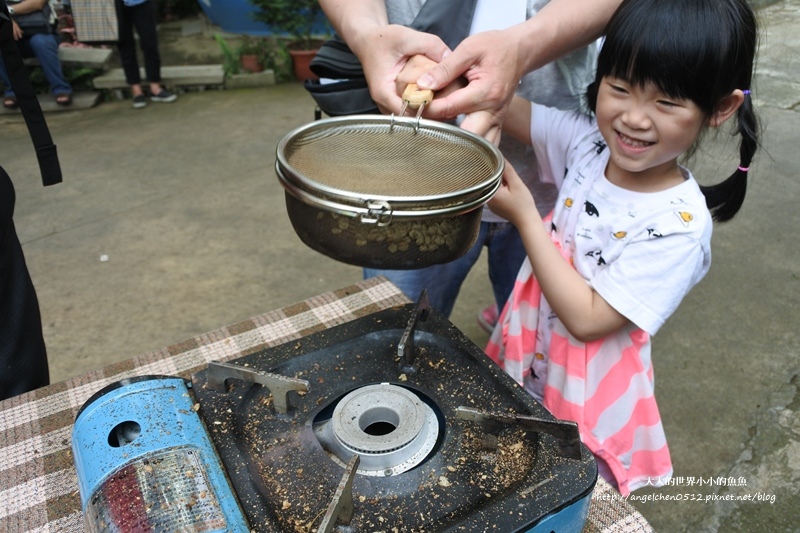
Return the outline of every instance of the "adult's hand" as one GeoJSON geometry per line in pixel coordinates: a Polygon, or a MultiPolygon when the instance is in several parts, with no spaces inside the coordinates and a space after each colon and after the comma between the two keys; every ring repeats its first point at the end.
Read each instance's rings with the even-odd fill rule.
{"type": "Polygon", "coordinates": [[[24,34],[20,26],[18,25],[16,21],[12,21],[12,33],[14,40],[21,40],[24,34]]]}
{"type": "Polygon", "coordinates": [[[425,115],[452,118],[460,114],[467,114],[461,126],[496,142],[507,107],[523,75],[533,71],[570,52],[590,43],[602,34],[603,28],[621,0],[550,0],[537,14],[524,22],[499,31],[484,32],[468,37],[436,67],[417,81],[418,87],[435,91],[448,85],[459,76],[464,76],[469,84],[445,98],[435,100],[425,115]]]}
{"type": "Polygon", "coordinates": [[[383,113],[399,113],[402,106],[402,100],[397,92],[396,81],[411,57],[419,55],[425,56],[434,62],[439,62],[449,49],[437,36],[421,32],[399,25],[386,25],[374,29],[363,35],[364,45],[369,47],[369,53],[357,53],[361,60],[372,98],[383,113]]]}
{"type": "Polygon", "coordinates": [[[437,90],[447,86],[459,76],[466,80],[466,85],[461,89],[434,99],[433,103],[426,108],[425,117],[446,119],[465,114],[461,127],[483,136],[494,143],[498,140],[505,112],[523,74],[525,62],[520,60],[519,40],[513,36],[513,28],[508,30],[483,32],[466,38],[457,48],[417,81],[419,88],[437,90]]]}
{"type": "Polygon", "coordinates": [[[418,55],[425,56],[438,63],[449,49],[439,37],[425,33],[400,25],[389,25],[385,0],[320,0],[319,2],[331,24],[360,60],[367,80],[372,98],[383,113],[398,113],[402,107],[402,99],[396,89],[395,81],[410,57],[418,55]]]}
{"type": "Polygon", "coordinates": [[[534,70],[596,39],[621,0],[552,0],[535,15],[525,22],[501,31],[484,32],[468,37],[451,54],[440,39],[405,27],[388,25],[385,0],[319,0],[330,22],[362,62],[373,99],[384,112],[399,112],[402,103],[394,82],[411,56],[421,54],[440,64],[416,81],[420,88],[439,91],[463,75],[468,83],[466,87],[434,101],[425,111],[425,116],[438,119],[451,119],[461,114],[468,114],[461,126],[496,143],[507,106],[523,74],[534,70]]]}
{"type": "MultiPolygon", "coordinates": [[[[395,81],[396,91],[398,95],[402,95],[407,86],[416,82],[420,77],[428,72],[438,64],[438,63],[423,55],[417,55],[409,58],[404,68],[398,75],[395,81]]],[[[453,92],[466,86],[466,80],[460,77],[446,87],[436,92],[434,98],[442,98],[446,97],[453,92]]],[[[424,113],[426,117],[430,115],[424,113]]]]}

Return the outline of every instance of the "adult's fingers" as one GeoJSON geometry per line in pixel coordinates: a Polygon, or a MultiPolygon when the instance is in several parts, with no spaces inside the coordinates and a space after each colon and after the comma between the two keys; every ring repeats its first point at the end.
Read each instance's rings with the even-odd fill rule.
{"type": "Polygon", "coordinates": [[[369,50],[363,51],[359,54],[372,97],[379,107],[390,112],[398,112],[402,106],[402,100],[398,94],[395,82],[398,76],[404,69],[410,57],[418,55],[426,56],[433,61],[439,61],[445,53],[449,50],[439,37],[401,26],[391,25],[385,26],[374,32],[369,50]]]}

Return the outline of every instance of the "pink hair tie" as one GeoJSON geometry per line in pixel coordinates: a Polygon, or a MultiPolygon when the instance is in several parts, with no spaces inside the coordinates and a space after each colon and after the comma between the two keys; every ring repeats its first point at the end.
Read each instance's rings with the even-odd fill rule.
{"type": "Polygon", "coordinates": [[[747,167],[739,166],[738,169],[739,170],[743,172],[747,172],[749,171],[749,167],[747,167]]]}

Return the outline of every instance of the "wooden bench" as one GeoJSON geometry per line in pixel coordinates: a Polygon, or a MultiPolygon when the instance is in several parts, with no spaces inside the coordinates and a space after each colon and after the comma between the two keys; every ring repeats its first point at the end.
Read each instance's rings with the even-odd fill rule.
{"type": "MultiPolygon", "coordinates": [[[[161,66],[161,72],[162,84],[168,87],[209,86],[224,86],[225,79],[222,65],[194,65],[192,66],[161,66]]],[[[98,89],[107,89],[121,91],[129,88],[122,69],[118,68],[109,70],[93,80],[93,88],[98,89]]],[[[142,80],[146,79],[144,68],[140,68],[140,73],[142,80]]]]}

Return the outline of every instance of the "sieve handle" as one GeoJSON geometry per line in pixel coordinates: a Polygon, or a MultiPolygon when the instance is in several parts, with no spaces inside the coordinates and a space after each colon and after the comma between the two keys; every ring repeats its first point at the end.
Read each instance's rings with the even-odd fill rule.
{"type": "MultiPolygon", "coordinates": [[[[420,90],[416,84],[408,84],[405,89],[402,95],[403,105],[401,109],[400,116],[404,115],[407,108],[417,109],[416,118],[419,121],[425,106],[433,100],[434,94],[432,90],[420,90]]],[[[419,127],[418,123],[414,130],[415,130],[419,127]]]]}
{"type": "Polygon", "coordinates": [[[428,104],[434,99],[434,92],[431,90],[420,90],[416,84],[408,84],[402,94],[402,99],[407,106],[413,109],[415,109],[428,104]]]}

